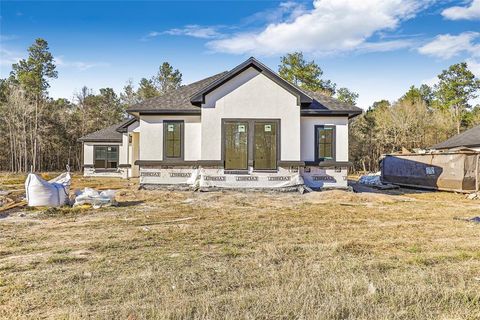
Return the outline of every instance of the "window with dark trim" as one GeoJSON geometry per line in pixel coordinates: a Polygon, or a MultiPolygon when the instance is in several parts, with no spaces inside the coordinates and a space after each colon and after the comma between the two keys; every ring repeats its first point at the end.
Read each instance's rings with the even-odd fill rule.
{"type": "Polygon", "coordinates": [[[335,161],[335,126],[331,125],[315,125],[315,161],[335,161]]]}
{"type": "Polygon", "coordinates": [[[94,146],[94,167],[101,169],[114,169],[118,167],[119,151],[119,146],[94,146]]]}
{"type": "Polygon", "coordinates": [[[181,160],[183,159],[184,139],[184,123],[182,120],[176,121],[171,120],[163,122],[164,128],[163,142],[164,152],[164,159],[172,159],[181,160]]]}

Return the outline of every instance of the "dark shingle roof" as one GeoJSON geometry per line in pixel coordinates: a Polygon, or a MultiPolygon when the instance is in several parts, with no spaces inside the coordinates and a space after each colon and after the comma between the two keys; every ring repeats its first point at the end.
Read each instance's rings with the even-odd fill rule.
{"type": "Polygon", "coordinates": [[[432,147],[434,149],[447,149],[459,147],[467,147],[480,146],[480,125],[470,129],[464,132],[454,136],[447,140],[432,147]]]}
{"type": "Polygon", "coordinates": [[[124,122],[116,124],[100,130],[93,132],[82,137],[78,139],[79,141],[86,142],[122,142],[122,133],[118,132],[117,129],[118,128],[126,122],[124,120],[124,122]]]}
{"type": "Polygon", "coordinates": [[[331,111],[339,113],[343,112],[348,113],[352,115],[356,115],[361,114],[363,110],[360,108],[340,101],[332,97],[322,94],[322,93],[305,90],[303,91],[315,100],[307,107],[303,109],[308,113],[308,111],[314,112],[315,110],[319,110],[331,111]]]}
{"type": "Polygon", "coordinates": [[[175,90],[166,93],[160,96],[149,99],[134,105],[129,108],[126,112],[135,112],[147,110],[192,110],[199,111],[199,108],[191,103],[190,99],[194,94],[226,74],[226,71],[187,85],[184,85],[175,90]]]}
{"type": "Polygon", "coordinates": [[[336,99],[316,92],[307,91],[287,82],[274,72],[253,57],[247,60],[230,71],[226,71],[188,85],[184,85],[161,96],[149,99],[130,107],[126,112],[172,112],[187,113],[189,112],[200,113],[199,102],[204,94],[215,88],[249,67],[253,67],[262,72],[278,83],[295,94],[299,95],[302,106],[301,115],[313,115],[336,114],[347,115],[351,117],[361,114],[362,110],[358,107],[343,103],[336,99]]]}

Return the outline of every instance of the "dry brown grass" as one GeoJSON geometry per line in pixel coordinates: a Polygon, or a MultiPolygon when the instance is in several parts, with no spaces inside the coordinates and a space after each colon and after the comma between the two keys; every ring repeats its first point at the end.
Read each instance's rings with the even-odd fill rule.
{"type": "Polygon", "coordinates": [[[131,182],[80,178],[75,180],[76,186],[112,184],[125,186],[118,192],[122,207],[99,209],[22,210],[0,218],[0,318],[62,318],[144,319],[148,318],[261,319],[480,319],[480,225],[452,219],[480,215],[479,202],[465,200],[463,195],[444,193],[416,193],[392,195],[355,194],[337,191],[304,195],[276,193],[137,191],[131,182]],[[182,218],[193,218],[188,220],[171,221],[182,218]]]}

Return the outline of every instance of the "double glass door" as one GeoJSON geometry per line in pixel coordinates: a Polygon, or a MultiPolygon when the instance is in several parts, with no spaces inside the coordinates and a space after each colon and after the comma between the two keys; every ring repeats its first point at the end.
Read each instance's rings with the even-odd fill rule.
{"type": "Polygon", "coordinates": [[[278,121],[262,120],[239,120],[237,121],[225,121],[224,126],[224,144],[225,170],[247,170],[250,162],[255,170],[277,170],[278,140],[278,121]]]}

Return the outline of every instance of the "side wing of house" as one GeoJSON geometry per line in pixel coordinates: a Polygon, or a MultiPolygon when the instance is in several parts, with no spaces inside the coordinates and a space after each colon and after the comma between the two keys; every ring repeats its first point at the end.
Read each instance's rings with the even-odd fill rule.
{"type": "Polygon", "coordinates": [[[82,143],[83,147],[83,160],[84,176],[103,177],[116,177],[125,178],[138,176],[138,166],[134,165],[136,151],[132,139],[138,139],[138,131],[135,136],[134,130],[138,128],[138,122],[133,119],[129,120],[89,134],[79,139],[82,143]]]}
{"type": "Polygon", "coordinates": [[[347,187],[347,178],[349,162],[348,153],[348,116],[301,116],[301,156],[306,165],[301,170],[303,179],[307,185],[313,188],[338,187],[347,187]]]}

